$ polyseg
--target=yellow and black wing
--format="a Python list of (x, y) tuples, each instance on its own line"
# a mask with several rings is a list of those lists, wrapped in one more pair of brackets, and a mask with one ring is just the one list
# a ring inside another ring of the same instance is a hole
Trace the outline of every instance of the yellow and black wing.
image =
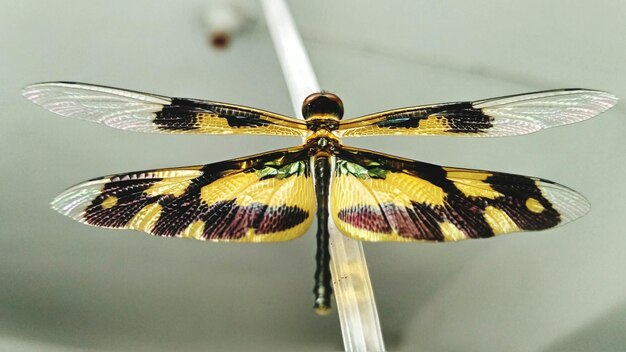
[(495, 98), (470, 102), (460, 102), (418, 106), (386, 111), (340, 122), (337, 133), (343, 137), (352, 137), (384, 135), (444, 135), (490, 137), (528, 134), (543, 129), (582, 121), (590, 118), (614, 106), (618, 99), (610, 93), (585, 89), (561, 89)]
[(158, 236), (192, 238), (202, 240), (250, 242), (269, 242), (290, 240), (303, 234), (311, 224), (316, 208), (314, 189), (307, 151), (302, 148), (291, 148), (200, 166), (143, 171), (116, 175), (94, 179), (70, 188), (58, 196), (52, 203), (53, 208), (63, 214), (86, 224), (102, 227), (139, 230)]
[(335, 172), (331, 188), (331, 212), (337, 227), (345, 234), (356, 239), (368, 241), (454, 241), (466, 239), (490, 237), (510, 232), (543, 230), (568, 222), (585, 214), (590, 206), (583, 196), (570, 189), (550, 181), (536, 178), (495, 172), (445, 167), (409, 160), (360, 149), (343, 147), (336, 159)]
[(305, 123), (296, 119), (257, 109), (218, 102), (169, 97), (95, 85), (67, 82), (52, 82), (30, 85), (23, 89), (23, 96), (50, 111), (63, 116), (97, 122), (119, 129), (142, 132), (163, 133), (223, 134), (252, 134), (286, 136), (305, 136), (307, 132)]

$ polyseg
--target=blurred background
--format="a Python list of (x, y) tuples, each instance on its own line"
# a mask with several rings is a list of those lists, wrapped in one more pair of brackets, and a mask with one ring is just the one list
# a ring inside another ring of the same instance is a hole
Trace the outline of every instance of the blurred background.
[[(337, 314), (322, 319), (312, 312), (315, 231), (288, 243), (258, 245), (220, 244), (150, 237), (137, 232), (107, 230), (84, 226), (59, 215), (48, 207), (54, 196), (71, 185), (100, 175), (146, 169), (209, 163), (300, 143), (298, 139), (244, 136), (187, 136), (132, 133), (56, 116), (20, 97), (20, 88), (34, 82), (61, 80), (85, 82), (174, 96), (200, 98), (242, 104), (293, 116), (288, 94), (259, 5), (251, 1), (240, 4), (253, 21), (223, 49), (214, 48), (205, 19), (212, 1), (43, 1), (0, 2), (0, 102), (2, 106), (0, 136), (0, 351), (153, 351), (238, 350), (305, 351), (338, 350), (343, 347)], [(348, 144), (438, 164), (509, 172), (548, 178), (578, 190), (590, 200), (593, 210), (581, 220), (557, 229), (453, 244), (364, 244), (387, 348), (398, 351), (626, 351), (626, 265), (624, 224), (626, 109), (623, 104), (587, 122), (520, 137), (485, 139), (438, 137), (384, 137), (344, 140)], [(626, 99), (626, 2), (610, 1), (358, 1), (288, 1), (322, 87), (343, 97), (347, 117), (416, 104), (478, 99), (545, 89), (579, 87), (606, 90)]]

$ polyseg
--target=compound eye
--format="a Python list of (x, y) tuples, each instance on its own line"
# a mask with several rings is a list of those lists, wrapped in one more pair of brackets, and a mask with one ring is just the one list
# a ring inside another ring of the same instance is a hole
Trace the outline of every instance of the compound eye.
[(316, 115), (330, 115), (338, 119), (343, 118), (343, 104), (340, 98), (334, 94), (324, 92), (320, 93), (315, 93), (310, 95), (303, 101), (302, 112), (305, 119), (309, 118)]

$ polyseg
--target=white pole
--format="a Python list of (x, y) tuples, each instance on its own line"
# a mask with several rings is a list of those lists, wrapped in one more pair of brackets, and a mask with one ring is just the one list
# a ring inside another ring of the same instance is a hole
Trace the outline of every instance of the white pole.
[[(361, 243), (344, 236), (338, 231), (331, 219), (329, 226), (330, 234), (331, 269), (335, 299), (342, 330), (345, 351), (384, 351), (385, 349), (368, 271)], [(261, 0), (266, 19), (285, 78), (296, 116), (301, 117), (301, 105), (305, 97), (312, 93), (321, 91), (319, 85), (296, 27), (284, 0)]]

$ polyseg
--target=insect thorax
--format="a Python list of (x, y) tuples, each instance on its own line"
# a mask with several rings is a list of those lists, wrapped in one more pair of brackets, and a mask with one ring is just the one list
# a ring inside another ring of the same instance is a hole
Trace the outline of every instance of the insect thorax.
[(310, 151), (310, 155), (324, 155), (328, 156), (333, 155), (337, 153), (341, 146), (340, 142), (337, 136), (333, 133), (325, 129), (321, 129), (313, 133), (307, 138), (306, 143)]

